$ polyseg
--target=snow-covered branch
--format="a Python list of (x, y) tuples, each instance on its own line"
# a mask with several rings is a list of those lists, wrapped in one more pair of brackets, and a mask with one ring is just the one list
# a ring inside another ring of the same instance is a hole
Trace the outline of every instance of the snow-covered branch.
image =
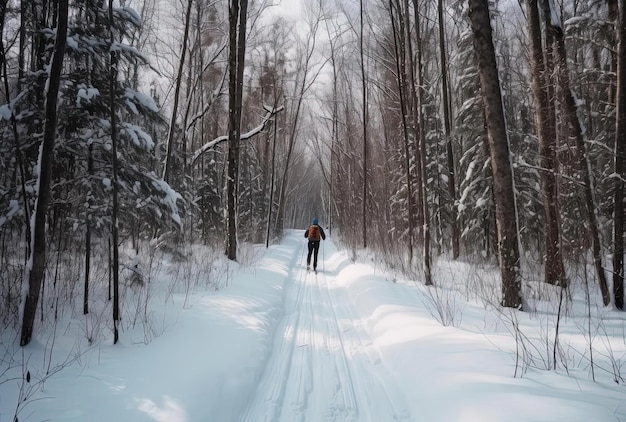
[[(245, 133), (241, 135), (240, 139), (245, 140), (249, 139), (261, 132), (272, 117), (280, 111), (284, 110), (284, 105), (273, 109), (266, 105), (262, 106), (267, 112), (262, 121), (258, 126)], [(219, 144), (223, 142), (228, 140), (228, 135), (222, 135), (205, 144), (199, 149), (194, 153), (192, 164), (193, 164), (205, 153), (215, 148)]]

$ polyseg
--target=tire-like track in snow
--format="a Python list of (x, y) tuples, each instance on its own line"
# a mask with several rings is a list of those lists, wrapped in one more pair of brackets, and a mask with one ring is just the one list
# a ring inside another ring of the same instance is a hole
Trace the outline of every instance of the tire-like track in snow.
[(335, 286), (336, 272), (314, 274), (299, 266), (294, 266), (285, 288), (285, 313), (275, 333), (272, 351), (257, 388), (242, 414), (240, 422), (315, 421), (413, 421), (403, 395), (381, 362), (380, 356), (362, 325), (345, 287)]

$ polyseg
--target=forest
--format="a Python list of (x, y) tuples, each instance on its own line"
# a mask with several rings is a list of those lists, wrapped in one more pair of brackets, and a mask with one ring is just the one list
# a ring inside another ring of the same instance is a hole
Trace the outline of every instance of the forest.
[(0, 327), (17, 332), (22, 346), (61, 313), (88, 314), (93, 303), (106, 303), (106, 324), (117, 342), (120, 306), (128, 289), (145, 286), (166, 253), (183, 268), (200, 244), (237, 261), (240, 244), (276, 244), (285, 229), (304, 228), (317, 217), (332, 236), (353, 254), (364, 248), (382, 256), (387, 265), (428, 285), (438, 285), (434, 262), (445, 259), (500, 269), (499, 306), (524, 310), (531, 280), (567, 290), (572, 283), (582, 283), (602, 297), (603, 305), (624, 309), (624, 154), (626, 150), (626, 1), (530, 0), (521, 1), (313, 0), (296, 1), (246, 0), (2, 0), (0, 60)]

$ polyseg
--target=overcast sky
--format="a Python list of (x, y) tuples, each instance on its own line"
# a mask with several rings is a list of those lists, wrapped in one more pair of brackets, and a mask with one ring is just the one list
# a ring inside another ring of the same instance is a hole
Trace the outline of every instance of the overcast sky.
[(311, 0), (269, 0), (270, 5), (272, 3), (277, 6), (278, 13), (286, 17), (291, 18), (295, 20), (299, 18), (301, 11), (301, 1), (313, 1)]

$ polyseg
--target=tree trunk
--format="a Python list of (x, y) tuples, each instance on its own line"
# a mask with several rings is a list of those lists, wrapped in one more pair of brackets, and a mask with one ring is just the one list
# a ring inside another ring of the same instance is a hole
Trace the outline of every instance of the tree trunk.
[(289, 170), (294, 149), (298, 127), (300, 119), (300, 115), (305, 94), (310, 87), (312, 82), (308, 80), (310, 65), (315, 48), (317, 32), (321, 19), (318, 15), (316, 20), (312, 25), (307, 42), (305, 53), (304, 63), (295, 70), (296, 74), (301, 71), (302, 75), (298, 74), (294, 83), (294, 87), (295, 109), (291, 118), (291, 126), (288, 136), (287, 147), (287, 151), (280, 183), (280, 190), (277, 217), (277, 227), (282, 230), (284, 226), (284, 210), (285, 206), (288, 181)]
[[(609, 36), (610, 45), (618, 45), (618, 35), (620, 26), (620, 15), (619, 11), (618, 0), (607, 0), (608, 10), (608, 21), (614, 24), (614, 31), (610, 31)], [(611, 65), (610, 72), (615, 72), (617, 75), (618, 59), (618, 52), (608, 48), (608, 52), (611, 56)], [(613, 103), (617, 101), (617, 93), (612, 83), (609, 88), (609, 97), (608, 99), (609, 103)]]
[[(404, 156), (405, 172), (407, 183), (407, 202), (408, 224), (408, 243), (409, 265), (411, 265), (413, 257), (413, 237), (415, 222), (415, 218), (413, 212), (413, 196), (412, 177), (410, 169), (410, 158), (409, 135), (407, 117), (406, 95), (405, 88), (407, 84), (407, 78), (406, 73), (404, 24), (403, 24), (400, 6), (399, 4), (394, 4), (393, 0), (389, 0), (389, 9), (390, 17), (394, 39), (396, 74), (398, 85), (398, 91), (400, 102), (400, 110), (402, 117), (402, 126), (404, 137)], [(395, 23), (397, 18), (394, 14), (394, 9), (397, 9), (398, 19), (401, 28), (396, 29)]]
[(84, 286), (83, 309), (83, 314), (89, 314), (89, 286), (90, 266), (91, 244), (91, 229), (89, 221), (87, 224), (85, 236), (85, 263)]
[(543, 197), (546, 229), (545, 238), (546, 244), (544, 261), (545, 267), (545, 282), (559, 285), (563, 288), (567, 285), (561, 252), (556, 174), (557, 169), (555, 144), (556, 140), (549, 132), (549, 98), (546, 89), (549, 83), (544, 66), (539, 15), (537, 4), (537, 0), (527, 0), (529, 33), (531, 53), (532, 87), (535, 104), (535, 117), (537, 128)]
[[(426, 169), (427, 159), (426, 140), (424, 119), (422, 106), (424, 103), (424, 83), (422, 59), (422, 45), (420, 20), (418, 10), (418, 0), (413, 0), (414, 21), (416, 36), (416, 48), (415, 63), (413, 63), (413, 54), (410, 39), (409, 37), (408, 50), (410, 55), (412, 88), (411, 90), (414, 101), (414, 112), (417, 119), (417, 137), (419, 150), (417, 153), (417, 159), (419, 162), (420, 179), (419, 188), (422, 208), (423, 222), (422, 232), (423, 236), (423, 258), (425, 285), (432, 285), (431, 258), (431, 233), (430, 212), (427, 199), (428, 190), (427, 185), (427, 173)], [(415, 80), (414, 72), (418, 73)], [(407, 4), (407, 14), (409, 9)]]
[[(20, 19), (19, 42), (20, 47), (18, 55), (18, 69), (17, 92), (21, 92), (22, 86), (22, 81), (24, 76), (25, 68), (25, 55), (27, 50), (26, 43), (27, 30), (28, 12), (28, 2), (24, 1), (20, 1)], [(5, 5), (8, 1), (4, 1)], [(6, 7), (4, 9), (6, 12)], [(3, 21), (4, 23), (4, 16)]]
[(444, 124), (448, 174), (448, 193), (450, 202), (450, 206), (452, 237), (452, 253), (453, 259), (457, 259), (460, 254), (460, 233), (457, 220), (457, 200), (453, 149), (451, 133), (451, 125), (450, 94), (448, 84), (448, 77), (447, 54), (445, 42), (445, 36), (443, 12), (443, 0), (438, 0), (439, 45), (442, 79), (442, 98), (444, 117)]
[[(163, 180), (169, 183), (171, 182), (170, 177), (172, 169), (172, 157), (174, 150), (174, 139), (176, 127), (176, 121), (178, 110), (179, 96), (184, 68), (189, 32), (191, 11), (193, 0), (188, 0), (185, 18), (185, 24), (181, 54), (177, 75), (175, 83), (174, 99), (168, 134), (167, 147), (163, 176)], [(184, 126), (182, 130), (186, 130)]]
[(367, 207), (368, 185), (368, 133), (367, 131), (369, 122), (368, 109), (367, 84), (364, 59), (365, 59), (364, 48), (364, 19), (363, 0), (360, 0), (360, 38), (359, 42), (360, 64), (362, 87), (362, 106), (363, 128), (363, 187), (362, 210), (363, 219), (362, 224), (362, 235), (363, 247), (367, 248), (367, 238), (366, 236), (369, 231), (367, 228)]
[[(111, 133), (112, 153), (112, 212), (111, 217), (112, 267), (111, 271), (113, 276), (113, 313), (114, 345), (119, 341), (119, 332), (118, 327), (120, 318), (119, 299), (119, 251), (118, 218), (119, 205), (118, 204), (118, 168), (117, 145), (117, 124), (116, 117), (115, 96), (118, 74), (118, 63), (116, 50), (111, 49), (110, 56), (109, 81), (109, 106)], [(112, 1), (109, 1), (108, 13), (109, 25), (110, 44), (112, 47), (114, 42), (113, 21), (113, 8)]]
[(590, 233), (592, 240), (592, 253), (595, 269), (605, 307), (610, 304), (610, 294), (604, 269), (602, 264), (601, 247), (599, 236), (599, 230), (595, 212), (595, 203), (589, 167), (581, 123), (578, 117), (576, 101), (571, 86), (568, 68), (564, 36), (562, 27), (553, 27), (555, 37), (560, 86), (564, 103), (569, 132), (570, 136), (574, 137), (576, 148), (576, 158), (583, 185), (585, 203)]
[(485, 110), (488, 136), (492, 166), (498, 237), (498, 246), (499, 260), (502, 282), (502, 306), (516, 308), (521, 308), (522, 304), (521, 291), (521, 285), (519, 275), (519, 248), (517, 234), (517, 226), (513, 179), (509, 155), (509, 149), (496, 60), (492, 36), (492, 32), (488, 4), (488, 0), (469, 0), (469, 13), (478, 65), (482, 94)]
[[(24, 162), (21, 150), (19, 133), (16, 119), (12, 109), (11, 110), (10, 121), (15, 149), (16, 165), (19, 173), (24, 212), (24, 222), (26, 243), (25, 254), (25, 260), (31, 253), (31, 220), (28, 198), (26, 190), (26, 182)], [(12, 103), (7, 64), (4, 37), (0, 37), (0, 61), (6, 101), (10, 108)], [(3, 7), (1, 13), (0, 33), (4, 33), (4, 29), (6, 16), (6, 7)], [(21, 47), (18, 61), (20, 68), (19, 75), (23, 74), (21, 66), (23, 65), (24, 52)], [(22, 27), (20, 30), (20, 45), (24, 45), (22, 37), (26, 30)], [(18, 80), (17, 91), (19, 94), (21, 83), (20, 85), (21, 75)], [(25, 25), (23, 15), (22, 17), (22, 25)], [(22, 3), (21, 8), (26, 9)]]
[(624, 253), (624, 181), (624, 155), (626, 151), (626, 0), (620, 0), (620, 14), (618, 36), (617, 81), (615, 153), (615, 185), (614, 232), (614, 249), (613, 264), (614, 268), (613, 283), (614, 300), (616, 308), (623, 310), (624, 306), (624, 269), (623, 265)]
[[(275, 174), (277, 135), (277, 117), (275, 117), (273, 125), (272, 147), (271, 158), (270, 185), (270, 191), (268, 208), (267, 212), (266, 235), (266, 248), (268, 248), (270, 243), (271, 231), (272, 223), (271, 225), (273, 208), (275, 185)], [(277, 97), (274, 101), (274, 110), (276, 107)]]
[[(86, 221), (85, 246), (85, 263), (84, 286), (83, 309), (83, 313), (88, 315), (89, 309), (89, 292), (90, 270), (91, 242), (91, 224), (89, 212), (87, 210)], [(92, 153), (93, 145), (90, 143), (88, 150), (88, 173), (90, 177), (93, 176), (93, 158)]]
[(33, 234), (30, 261), (27, 265), (28, 289), (24, 302), (23, 316), (20, 345), (24, 346), (28, 344), (32, 337), (34, 321), (42, 282), (45, 274), (46, 248), (46, 217), (50, 194), (50, 182), (54, 157), (54, 145), (56, 136), (57, 102), (66, 44), (68, 15), (68, 0), (58, 0), (58, 14), (55, 47), (51, 62), (45, 108), (45, 118), (39, 162), (40, 171), (38, 183), (38, 195), (35, 209)]
[(227, 182), (227, 257), (231, 260), (237, 260), (237, 194), (238, 188), (240, 138), (243, 80), (247, 8), (247, 0), (231, 0), (229, 7), (229, 28), (230, 40), (229, 63), (229, 136)]
[(333, 73), (332, 78), (333, 89), (332, 94), (333, 101), (332, 105), (331, 130), (330, 170), (329, 173), (329, 208), (328, 219), (329, 234), (332, 234), (334, 219), (333, 215), (336, 209), (332, 206), (335, 204), (335, 184), (337, 155), (339, 118), (338, 113), (338, 80), (335, 44), (333, 39), (330, 35), (330, 31), (329, 30), (330, 57), (330, 61)]

